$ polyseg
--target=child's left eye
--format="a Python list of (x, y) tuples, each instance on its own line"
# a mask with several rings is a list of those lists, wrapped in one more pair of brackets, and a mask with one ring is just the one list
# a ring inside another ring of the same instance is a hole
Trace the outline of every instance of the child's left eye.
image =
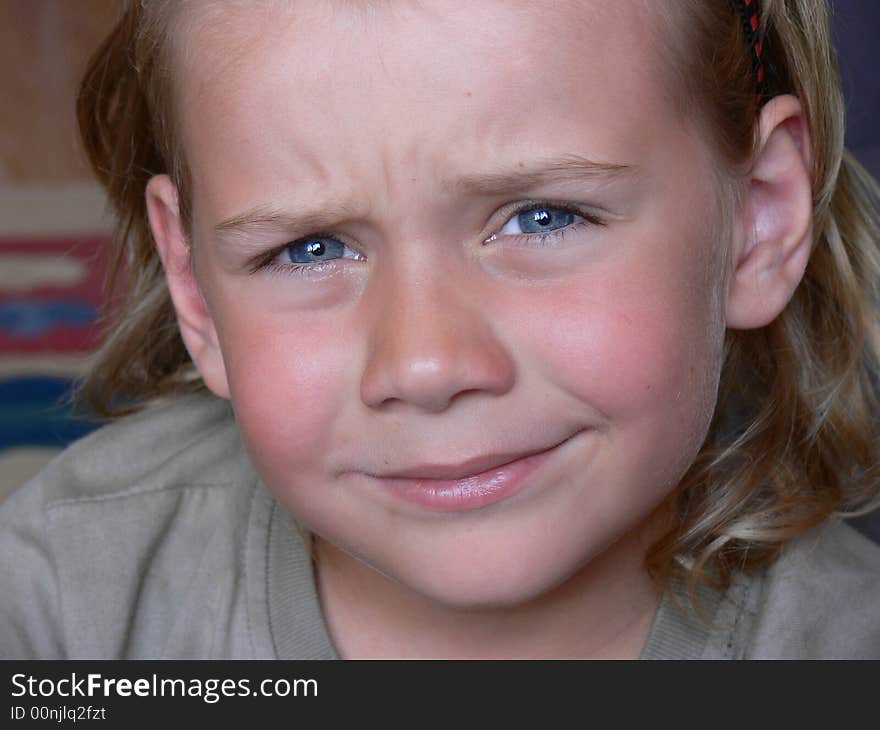
[(559, 203), (528, 202), (519, 204), (512, 212), (501, 229), (487, 239), (487, 243), (506, 236), (523, 238), (527, 241), (537, 241), (543, 245), (561, 237), (567, 232), (586, 226), (594, 225), (601, 226), (605, 223), (595, 215), (569, 204)]
[(565, 228), (573, 224), (579, 216), (568, 210), (546, 206), (538, 206), (521, 211), (510, 218), (497, 235), (516, 235), (542, 233), (546, 233)]

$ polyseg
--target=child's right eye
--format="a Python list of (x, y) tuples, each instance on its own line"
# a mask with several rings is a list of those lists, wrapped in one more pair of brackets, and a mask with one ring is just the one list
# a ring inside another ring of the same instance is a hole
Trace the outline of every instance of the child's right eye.
[(320, 263), (340, 258), (363, 259), (361, 255), (351, 250), (342, 242), (331, 236), (311, 236), (289, 243), (279, 252), (274, 261), (280, 264), (307, 264)]
[(251, 269), (252, 274), (261, 269), (286, 273), (319, 273), (326, 268), (332, 266), (335, 261), (342, 259), (364, 260), (363, 256), (332, 235), (316, 234), (290, 242), (261, 261), (257, 261)]

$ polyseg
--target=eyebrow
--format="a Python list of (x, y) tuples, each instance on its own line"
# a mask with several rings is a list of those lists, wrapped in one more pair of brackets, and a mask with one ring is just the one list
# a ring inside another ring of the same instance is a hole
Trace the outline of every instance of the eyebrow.
[[(443, 186), (448, 189), (473, 195), (500, 196), (522, 193), (550, 183), (586, 183), (605, 185), (620, 179), (635, 177), (639, 171), (637, 166), (594, 161), (578, 155), (571, 154), (559, 157), (545, 158), (527, 166), (523, 163), (513, 169), (497, 169), (457, 178)], [(264, 205), (260, 205), (226, 219), (214, 226), (214, 231), (220, 240), (259, 233), (283, 231), (294, 237), (331, 229), (345, 221), (359, 218), (363, 214), (355, 206), (337, 201), (328, 203), (312, 210), (294, 213)]]
[(331, 204), (318, 209), (300, 214), (294, 214), (267, 206), (258, 206), (227, 219), (214, 226), (214, 232), (221, 238), (226, 238), (269, 230), (274, 231), (280, 230), (294, 232), (300, 232), (304, 235), (337, 225), (344, 219), (356, 217), (357, 213), (352, 207), (343, 204), (335, 205)]
[(504, 170), (490, 171), (461, 178), (454, 182), (455, 187), (468, 193), (479, 195), (497, 195), (510, 194), (535, 188), (554, 182), (589, 183), (603, 185), (625, 178), (638, 176), (639, 170), (635, 165), (629, 165), (594, 161), (579, 155), (570, 154), (558, 157), (544, 158), (531, 165), (521, 163), (515, 170)]

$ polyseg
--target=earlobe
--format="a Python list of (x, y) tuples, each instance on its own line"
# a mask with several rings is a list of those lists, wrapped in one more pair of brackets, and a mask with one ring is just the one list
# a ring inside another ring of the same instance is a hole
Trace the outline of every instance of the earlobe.
[(781, 96), (769, 101), (761, 111), (759, 145), (746, 187), (736, 233), (737, 238), (727, 300), (727, 327), (734, 329), (752, 329), (767, 325), (781, 313), (790, 300), (805, 271), (812, 245), (812, 202), (810, 138), (800, 102), (794, 96)]
[(180, 218), (177, 189), (168, 175), (160, 175), (152, 178), (146, 187), (146, 205), (152, 233), (164, 268), (166, 281), (176, 313), (181, 336), (192, 360), (209, 389), (220, 397), (229, 399), (229, 390), (225, 367), (214, 322), (196, 279), (192, 264), (190, 246)]

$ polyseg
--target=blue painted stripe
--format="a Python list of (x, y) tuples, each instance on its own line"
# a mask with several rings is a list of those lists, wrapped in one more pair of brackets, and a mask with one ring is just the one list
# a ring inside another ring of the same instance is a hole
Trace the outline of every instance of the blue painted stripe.
[(70, 396), (74, 381), (61, 378), (41, 377), (0, 380), (0, 449), (28, 445), (61, 447), (89, 433), (100, 424), (73, 413)]
[(82, 327), (90, 325), (98, 318), (98, 308), (90, 302), (72, 298), (62, 299), (29, 299), (23, 298), (0, 302), (0, 330), (11, 336), (21, 339), (36, 339), (57, 327)]

